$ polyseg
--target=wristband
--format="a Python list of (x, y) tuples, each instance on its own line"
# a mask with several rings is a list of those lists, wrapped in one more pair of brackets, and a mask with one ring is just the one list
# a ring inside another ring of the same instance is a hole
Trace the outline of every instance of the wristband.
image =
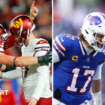
[(94, 105), (102, 105), (101, 94), (101, 90), (100, 92), (94, 93), (93, 93)]
[(17, 57), (15, 57), (13, 63), (13, 64), (16, 68), (15, 61)]

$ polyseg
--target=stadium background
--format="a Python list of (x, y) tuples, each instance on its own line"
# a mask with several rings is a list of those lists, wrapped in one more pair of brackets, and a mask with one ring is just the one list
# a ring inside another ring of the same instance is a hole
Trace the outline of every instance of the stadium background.
[[(81, 27), (82, 27), (83, 20), (86, 15), (92, 12), (101, 12), (105, 13), (105, 0), (54, 0), (53, 7), (54, 7), (53, 10), (53, 19), (54, 17), (53, 23), (54, 21), (53, 30), (54, 28), (53, 33), (53, 38), (55, 38), (55, 36), (63, 33), (75, 35), (78, 35), (78, 31), (79, 32)], [(105, 105), (105, 63), (104, 63), (102, 71), (102, 98), (103, 104), (101, 105)]]
[[(35, 0), (35, 6), (39, 9), (39, 13), (37, 17), (35, 19), (36, 29), (35, 34), (37, 34), (44, 38), (48, 40), (51, 46), (52, 46), (52, 0)], [(15, 16), (20, 15), (29, 15), (31, 5), (33, 1), (34, 0), (0, 0), (0, 22), (5, 28), (9, 33), (8, 27), (10, 22)], [(23, 92), (22, 83), (21, 84), (22, 80), (20, 79), (14, 79), (12, 80), (0, 80), (0, 86), (2, 90), (9, 90), (8, 95), (1, 95), (2, 101), (1, 100), (0, 105), (25, 105), (25, 101)], [(21, 56), (21, 53), (20, 48), (16, 47), (13, 47), (6, 50), (5, 49), (5, 54), (9, 55), (20, 56)], [(52, 81), (50, 77), (50, 79), (50, 84)], [(52, 71), (50, 73), (52, 76)], [(51, 68), (50, 66), (50, 70), (52, 70)]]

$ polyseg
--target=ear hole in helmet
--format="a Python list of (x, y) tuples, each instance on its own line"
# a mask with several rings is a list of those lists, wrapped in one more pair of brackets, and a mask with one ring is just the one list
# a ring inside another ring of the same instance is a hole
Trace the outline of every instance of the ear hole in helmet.
[(97, 26), (100, 27), (102, 26)]
[(94, 33), (93, 35), (95, 38), (96, 33)]

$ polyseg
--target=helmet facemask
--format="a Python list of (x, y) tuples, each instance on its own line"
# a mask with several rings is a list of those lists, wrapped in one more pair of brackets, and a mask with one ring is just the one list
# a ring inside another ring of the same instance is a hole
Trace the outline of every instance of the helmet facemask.
[(31, 31), (34, 31), (32, 30), (36, 27), (35, 26), (34, 24), (31, 30), (27, 29), (25, 29), (24, 31), (23, 26), (22, 24), (20, 30), (17, 34), (19, 34), (20, 38), (20, 40), (21, 41), (17, 42), (20, 46), (23, 46), (25, 42), (28, 38)]

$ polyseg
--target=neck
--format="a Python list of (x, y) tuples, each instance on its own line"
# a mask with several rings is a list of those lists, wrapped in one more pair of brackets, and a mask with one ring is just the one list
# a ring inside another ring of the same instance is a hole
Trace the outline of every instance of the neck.
[(25, 44), (26, 47), (32, 39), (36, 39), (37, 38), (33, 35), (32, 31), (29, 35), (28, 39), (26, 39)]
[(93, 47), (89, 45), (87, 41), (83, 41), (83, 44), (88, 48), (92, 50), (93, 48)]

